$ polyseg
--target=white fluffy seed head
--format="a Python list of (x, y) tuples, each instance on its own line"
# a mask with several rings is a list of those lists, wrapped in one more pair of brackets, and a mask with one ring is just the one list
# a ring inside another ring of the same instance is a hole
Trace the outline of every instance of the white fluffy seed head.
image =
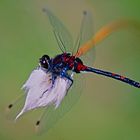
[(16, 119), (17, 119), (25, 112), (36, 108), (48, 106), (52, 104), (56, 106), (54, 107), (57, 108), (60, 104), (63, 99), (67, 93), (72, 83), (69, 79), (65, 78), (62, 78), (58, 76), (55, 80), (53, 85), (51, 78), (52, 78), (52, 73), (47, 73), (40, 68), (33, 71), (29, 77), (29, 78), (23, 86), (23, 88), (27, 93), (27, 94), (24, 106), (20, 113), (17, 115)]

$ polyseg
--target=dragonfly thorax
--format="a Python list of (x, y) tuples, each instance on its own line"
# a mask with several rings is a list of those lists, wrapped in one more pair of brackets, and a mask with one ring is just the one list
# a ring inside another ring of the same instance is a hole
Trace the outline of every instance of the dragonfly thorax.
[(47, 55), (43, 55), (40, 59), (40, 63), (41, 67), (45, 68), (45, 69), (49, 70), (53, 73), (59, 75), (61, 75), (62, 71), (64, 74), (64, 72), (66, 73), (71, 70), (72, 71), (78, 73), (86, 68), (86, 66), (84, 66), (82, 60), (79, 58), (74, 56), (69, 53), (64, 53), (60, 54), (56, 56), (53, 58), (51, 58)]

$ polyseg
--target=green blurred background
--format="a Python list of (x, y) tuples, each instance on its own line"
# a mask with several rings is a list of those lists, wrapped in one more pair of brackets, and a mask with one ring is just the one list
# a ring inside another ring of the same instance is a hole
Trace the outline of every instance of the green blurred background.
[[(36, 139), (45, 140), (49, 139), (52, 140), (105, 140), (140, 140), (140, 90), (117, 81), (96, 75), (87, 75), (87, 86), (85, 86), (82, 96), (76, 105), (51, 129), (48, 132), (38, 135), (34, 132), (34, 124), (40, 113), (39, 111), (28, 113), (16, 123), (12, 123), (11, 121), (6, 119), (5, 109), (8, 104), (21, 93), (20, 88), (31, 72), (38, 64), (38, 59), (42, 54), (46, 53), (52, 56), (58, 53), (57, 45), (52, 32), (46, 15), (42, 12), (42, 8), (46, 6), (50, 7), (55, 14), (62, 20), (75, 38), (78, 32), (83, 10), (88, 9), (93, 13), (94, 21), (94, 28), (95, 32), (103, 26), (113, 20), (121, 18), (128, 18), (140, 21), (140, 1), (138, 0), (91, 0), (44, 0), (0, 0), (0, 82), (0, 140), (38, 140)], [(105, 40), (96, 46), (96, 57), (94, 65), (96, 67), (125, 75), (138, 81), (140, 81), (140, 30), (122, 30), (111, 35)]]

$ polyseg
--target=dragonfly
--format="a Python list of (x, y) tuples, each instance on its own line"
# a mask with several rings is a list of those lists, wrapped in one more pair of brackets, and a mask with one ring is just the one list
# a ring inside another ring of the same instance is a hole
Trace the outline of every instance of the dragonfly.
[[(36, 123), (36, 127), (38, 128), (42, 121), (40, 121), (44, 118), (44, 114), (46, 114), (46, 120), (48, 129), (60, 118), (67, 112), (69, 111), (72, 105), (76, 102), (79, 97), (79, 93), (70, 93), (76, 82), (75, 76), (77, 75), (81, 78), (82, 73), (93, 73), (108, 77), (122, 82), (127, 84), (133, 87), (140, 88), (140, 83), (133, 80), (124, 76), (114, 73), (95, 68), (89, 65), (87, 58), (91, 59), (93, 60), (92, 56), (94, 52), (94, 46), (105, 38), (113, 32), (119, 29), (129, 26), (133, 26), (133, 22), (127, 21), (128, 20), (122, 21), (113, 22), (101, 28), (93, 37), (93, 33), (91, 33), (92, 19), (90, 12), (86, 11), (83, 12), (83, 18), (81, 23), (80, 32), (74, 44), (72, 38), (68, 30), (60, 20), (47, 8), (43, 9), (43, 10), (47, 15), (53, 30), (54, 35), (61, 53), (57, 54), (55, 57), (51, 57), (45, 53), (39, 60), (39, 66), (34, 70), (33, 70), (28, 79), (25, 83), (22, 88), (26, 92), (26, 97), (24, 105), (20, 112), (17, 115), (15, 119), (17, 120), (20, 117), (26, 112), (35, 109), (43, 107), (47, 109), (43, 113)], [(8, 105), (9, 110), (14, 107), (14, 103)]]

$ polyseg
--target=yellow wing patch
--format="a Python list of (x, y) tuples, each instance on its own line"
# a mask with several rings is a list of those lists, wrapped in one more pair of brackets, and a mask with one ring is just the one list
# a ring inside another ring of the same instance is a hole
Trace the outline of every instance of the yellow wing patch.
[(93, 37), (93, 38), (80, 47), (76, 54), (75, 55), (76, 57), (80, 57), (81, 56), (91, 49), (92, 48), (97, 44), (107, 37), (108, 36), (115, 31), (122, 29), (131, 28), (131, 27), (136, 29), (139, 30), (140, 30), (140, 22), (135, 20), (116, 20), (118, 21), (114, 21), (102, 27)]

